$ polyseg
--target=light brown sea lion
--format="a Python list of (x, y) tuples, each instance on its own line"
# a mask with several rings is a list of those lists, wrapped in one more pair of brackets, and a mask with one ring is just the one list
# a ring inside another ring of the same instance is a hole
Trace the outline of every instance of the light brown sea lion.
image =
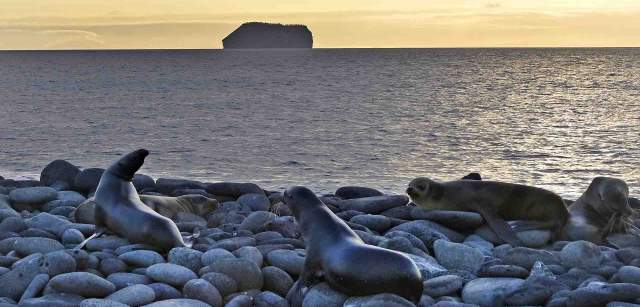
[(571, 241), (582, 240), (586, 240), (598, 244), (603, 243), (606, 236), (612, 233), (626, 233), (629, 229), (631, 221), (630, 218), (633, 212), (629, 204), (629, 200), (628, 196), (629, 190), (628, 185), (622, 180), (614, 178), (604, 177), (596, 177), (592, 181), (587, 189), (569, 208), (570, 217), (564, 231), (564, 238)]
[(174, 197), (170, 197), (151, 195), (140, 195), (140, 200), (146, 205), (163, 216), (170, 218), (174, 218), (175, 215), (180, 212), (186, 212), (195, 214), (204, 217), (211, 212), (218, 208), (218, 201), (201, 195), (193, 194)]
[(568, 211), (561, 197), (554, 193), (544, 189), (523, 185), (492, 181), (466, 180), (460, 180), (445, 182), (437, 182), (428, 178), (420, 177), (411, 181), (406, 191), (416, 205), (426, 210), (472, 211), (481, 214), (488, 225), (496, 234), (499, 238), (514, 246), (522, 245), (511, 226), (505, 220), (513, 220), (526, 221), (520, 223), (520, 231), (530, 229), (552, 229), (555, 235), (555, 239), (559, 237), (568, 217)]
[(306, 293), (311, 286), (323, 280), (336, 290), (351, 296), (361, 296), (382, 293), (393, 293), (417, 303), (421, 296), (423, 289), (421, 274), (417, 266), (411, 259), (399, 252), (365, 244), (355, 232), (351, 230), (345, 222), (339, 218), (309, 189), (302, 187), (293, 187), (286, 190), (283, 198), (285, 203), (291, 208), (298, 223), (306, 245), (306, 257), (303, 270), (298, 280), (287, 296), (292, 306), (300, 306)]
[(144, 149), (139, 149), (122, 157), (113, 164), (103, 173), (95, 194), (96, 207), (95, 212), (95, 222), (97, 230), (97, 234), (108, 230), (135, 243), (143, 243), (166, 250), (176, 247), (185, 246), (184, 242), (178, 229), (174, 222), (154, 211), (142, 202), (132, 182), (134, 174), (143, 165), (145, 157), (150, 153)]

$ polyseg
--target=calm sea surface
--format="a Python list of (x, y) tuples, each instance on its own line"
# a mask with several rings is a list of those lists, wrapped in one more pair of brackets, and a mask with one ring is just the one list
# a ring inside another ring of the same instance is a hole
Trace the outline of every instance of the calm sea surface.
[(273, 190), (294, 184), (310, 186), (318, 192), (329, 192), (342, 185), (363, 185), (400, 193), (416, 175), (451, 181), (475, 170), (489, 179), (529, 184), (551, 189), (566, 197), (578, 197), (595, 175), (612, 176), (627, 180), (634, 195), (640, 195), (640, 49), (345, 49), (341, 50), (273, 51), (140, 51), (0, 52), (0, 175), (10, 178), (37, 178), (41, 169), (53, 159), (65, 159), (82, 167), (104, 167), (122, 153), (142, 146), (152, 152), (142, 172), (156, 176), (206, 180), (251, 181)]

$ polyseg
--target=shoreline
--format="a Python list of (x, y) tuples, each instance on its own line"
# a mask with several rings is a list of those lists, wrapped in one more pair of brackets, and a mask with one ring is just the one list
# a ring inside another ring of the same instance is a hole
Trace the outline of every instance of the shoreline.
[[(0, 302), (10, 303), (52, 304), (59, 301), (72, 306), (120, 302), (133, 305), (181, 303), (196, 306), (221, 306), (225, 303), (246, 303), (252, 305), (289, 306), (286, 297), (302, 269), (306, 254), (306, 244), (288, 206), (282, 202), (282, 192), (265, 190), (256, 184), (224, 183), (207, 184), (190, 180), (157, 179), (137, 174), (132, 181), (139, 194), (169, 197), (197, 194), (215, 199), (218, 205), (212, 211), (199, 215), (189, 210), (177, 212), (172, 218), (185, 239), (193, 239), (192, 247), (175, 247), (167, 252), (142, 244), (133, 244), (120, 237), (108, 235), (88, 241), (84, 250), (73, 250), (78, 244), (95, 232), (94, 215), (95, 202), (89, 199), (101, 176), (100, 169), (80, 169), (65, 161), (57, 160), (46, 166), (40, 178), (46, 187), (36, 186), (39, 182), (0, 180), (0, 246), (0, 284), (11, 286), (0, 288)], [(336, 216), (343, 220), (366, 244), (397, 251), (410, 258), (420, 270), (424, 288), (419, 306), (470, 304), (493, 306), (512, 305), (583, 306), (590, 304), (603, 305), (617, 301), (640, 304), (640, 237), (629, 235), (612, 235), (605, 246), (583, 241), (550, 241), (551, 232), (542, 230), (521, 231), (516, 234), (526, 247), (513, 247), (503, 242), (488, 228), (480, 215), (473, 212), (439, 211), (428, 212), (409, 205), (409, 198), (400, 195), (390, 196), (370, 187), (342, 188), (320, 198)], [(323, 282), (311, 287), (305, 297), (305, 303), (332, 306), (355, 304), (417, 306), (401, 297), (391, 294), (380, 294), (361, 297), (349, 296)]]

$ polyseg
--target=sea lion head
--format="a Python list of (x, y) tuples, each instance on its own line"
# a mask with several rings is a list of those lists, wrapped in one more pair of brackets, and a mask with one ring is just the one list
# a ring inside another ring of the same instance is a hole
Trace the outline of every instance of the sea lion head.
[(424, 204), (427, 200), (432, 186), (434, 181), (428, 178), (424, 177), (418, 177), (410, 182), (406, 192), (414, 203), (419, 204)]
[(630, 216), (633, 212), (629, 203), (629, 198), (628, 196), (629, 192), (628, 185), (622, 180), (614, 178), (600, 177), (596, 177), (591, 184), (596, 186), (593, 190), (597, 199), (591, 205), (601, 214), (611, 214), (616, 213), (622, 216)]
[(300, 213), (304, 210), (311, 208), (317, 207), (320, 205), (324, 205), (316, 195), (309, 189), (305, 187), (299, 186), (295, 186), (287, 189), (283, 194), (283, 201), (291, 210), (293, 214), (296, 219), (300, 219)]
[(145, 149), (138, 149), (138, 150), (128, 153), (113, 164), (106, 171), (117, 177), (127, 181), (131, 181), (136, 173), (142, 166), (145, 158), (149, 155), (149, 151)]
[(219, 205), (217, 200), (206, 197), (202, 195), (194, 194), (184, 195), (178, 197), (178, 201), (189, 209), (193, 213), (200, 216), (205, 216), (211, 212), (217, 209)]

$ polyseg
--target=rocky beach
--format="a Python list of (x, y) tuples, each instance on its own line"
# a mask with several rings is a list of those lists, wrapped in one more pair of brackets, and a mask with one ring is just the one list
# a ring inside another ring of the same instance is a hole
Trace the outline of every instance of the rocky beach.
[[(176, 247), (167, 252), (142, 244), (135, 244), (117, 236), (105, 235), (88, 241), (83, 249), (75, 248), (95, 231), (93, 194), (104, 170), (99, 168), (79, 168), (63, 160), (50, 162), (41, 172), (40, 180), (14, 180), (0, 177), (0, 306), (290, 306), (285, 297), (301, 273), (305, 259), (305, 243), (289, 208), (282, 201), (283, 191), (271, 191), (252, 183), (217, 182), (211, 183), (181, 179), (154, 178), (138, 174), (132, 180), (139, 194), (173, 196), (198, 194), (217, 200), (217, 209), (203, 216), (181, 211), (172, 218), (184, 237), (192, 241), (192, 247)], [(513, 247), (504, 243), (488, 228), (479, 214), (473, 212), (425, 211), (412, 205), (406, 195), (387, 195), (374, 188), (349, 186), (340, 188), (331, 194), (320, 195), (320, 199), (368, 244), (402, 252), (413, 260), (422, 274), (424, 290), (418, 306), (640, 306), (640, 237), (632, 234), (615, 234), (608, 236), (606, 246), (584, 241), (550, 241), (551, 232), (538, 230), (523, 231), (516, 234), (526, 247)], [(350, 297), (333, 289), (326, 283), (319, 283), (308, 290), (303, 306), (415, 306), (404, 298), (386, 293), (363, 297)], [(636, 216), (635, 223), (640, 228), (640, 221)]]

